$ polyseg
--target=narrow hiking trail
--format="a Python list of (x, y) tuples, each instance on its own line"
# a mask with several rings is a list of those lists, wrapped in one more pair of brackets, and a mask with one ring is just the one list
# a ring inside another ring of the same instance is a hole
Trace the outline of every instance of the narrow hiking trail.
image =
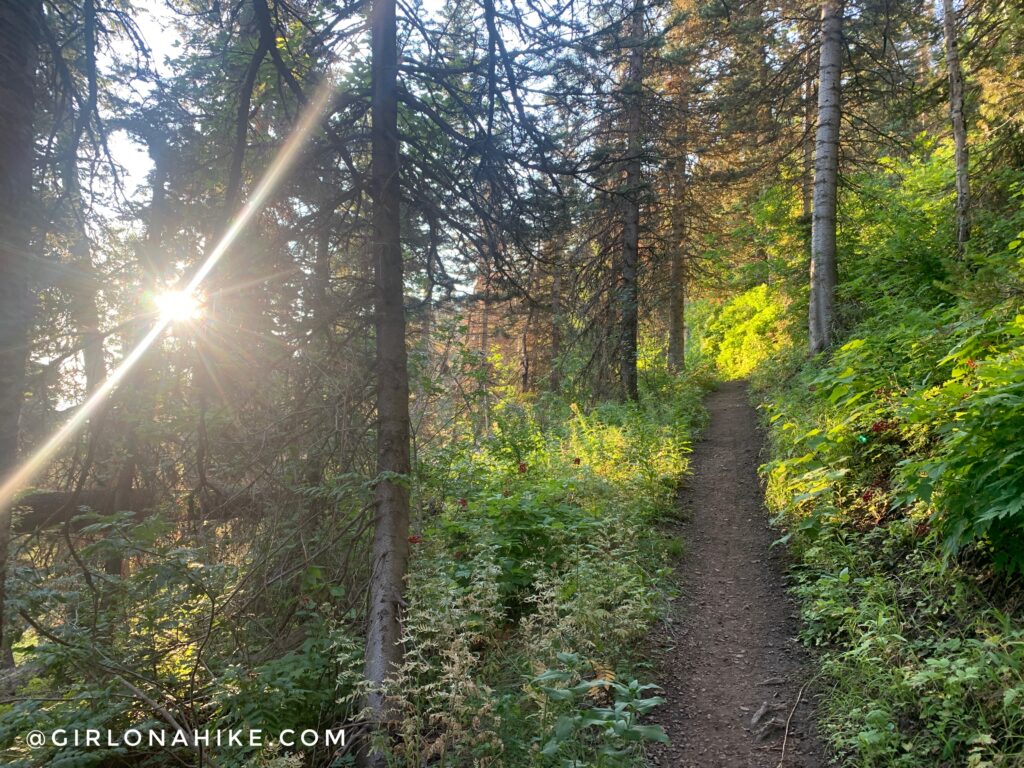
[(677, 566), (681, 593), (653, 639), (656, 676), (668, 702), (657, 710), (652, 719), (664, 727), (672, 743), (655, 747), (651, 755), (655, 765), (676, 768), (777, 768), (785, 739), (785, 767), (819, 768), (827, 765), (813, 729), (809, 688), (800, 691), (812, 673), (802, 648), (796, 643), (797, 607), (787, 595), (780, 550), (769, 548), (775, 536), (768, 527), (757, 472), (762, 442), (754, 409), (748, 403), (743, 382), (729, 382), (711, 394), (706, 402), (711, 419), (703, 440), (694, 446), (689, 484), (680, 492), (681, 518), (677, 531), (685, 550)]

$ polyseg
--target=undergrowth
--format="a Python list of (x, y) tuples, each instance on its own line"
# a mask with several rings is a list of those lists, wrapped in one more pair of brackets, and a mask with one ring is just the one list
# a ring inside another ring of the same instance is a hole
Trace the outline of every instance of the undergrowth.
[[(388, 688), (393, 720), (385, 748), (391, 766), (566, 766), (623, 767), (639, 764), (644, 743), (666, 737), (640, 719), (660, 701), (653, 682), (637, 669), (638, 642), (666, 604), (669, 544), (655, 522), (671, 510), (675, 486), (687, 468), (691, 434), (705, 418), (700, 398), (710, 378), (701, 369), (681, 378), (647, 365), (641, 404), (599, 404), (586, 409), (554, 395), (534, 400), (511, 389), (492, 391), (489, 429), (477, 435), (469, 422), (452, 425), (444, 441), (420, 453), (411, 482), (415, 513), (409, 544), (412, 554), (403, 617), (405, 660)], [(269, 735), (286, 728), (347, 728), (356, 735), (364, 685), (360, 668), (363, 651), (357, 603), (345, 614), (335, 607), (347, 597), (342, 585), (329, 582), (324, 565), (312, 564), (295, 579), (301, 593), (279, 598), (293, 600), (305, 634), (284, 654), (231, 661), (235, 640), (225, 618), (249, 605), (241, 571), (167, 537), (160, 518), (138, 522), (95, 517), (100, 546), (160, 554), (123, 576), (106, 578), (138, 609), (127, 628), (101, 603), (94, 623), (54, 637), (28, 632), (14, 648), (33, 675), (17, 702), (0, 702), (0, 756), (6, 765), (103, 766), (125, 759), (126, 747), (27, 746), (23, 735), (33, 729), (166, 729), (170, 724), (147, 718), (133, 703), (133, 681), (102, 652), (101, 640), (146, 664), (170, 694), (198, 703), (189, 715), (208, 729), (259, 728)], [(285, 768), (305, 764), (341, 766), (356, 764), (352, 751), (282, 749), (269, 744), (219, 749), (216, 762), (223, 768)], [(27, 615), (49, 615), (64, 611), (68, 595), (85, 588), (68, 566), (53, 575), (46, 590), (31, 584), (13, 597)], [(358, 476), (340, 476), (308, 489), (311, 502), (355, 515), (368, 504), (368, 484)], [(107, 679), (74, 678), (84, 659), (96, 658), (111, 671)], [(147, 765), (177, 764), (174, 751), (152, 751), (143, 758)], [(79, 679), (57, 698), (50, 694), (54, 681)], [(212, 663), (201, 660), (195, 648), (216, 648)]]
[(664, 607), (669, 569), (665, 543), (657, 532), (657, 520), (670, 511), (677, 482), (686, 470), (691, 431), (703, 420), (701, 376), (676, 379), (663, 376), (638, 405), (602, 404), (589, 411), (552, 402), (540, 407), (508, 399), (493, 409), (493, 435), (481, 443), (456, 445), (419, 470), (422, 506), (441, 511), (424, 515), (415, 528), (405, 623), (406, 659), (390, 688), (392, 705), (399, 716), (398, 737), (390, 751), (392, 765), (505, 766), (626, 766), (639, 764), (643, 742), (666, 738), (660, 728), (643, 724), (640, 717), (660, 702), (652, 681), (638, 679), (636, 645)]
[[(839, 341), (833, 353), (809, 361), (804, 357), (805, 253), (794, 248), (791, 223), (799, 213), (799, 198), (774, 190), (758, 204), (753, 216), (767, 257), (753, 278), (771, 285), (745, 285), (706, 320), (703, 353), (727, 377), (750, 374), (769, 429), (771, 460), (764, 467), (767, 503), (794, 558), (793, 585), (802, 605), (803, 641), (817, 648), (821, 674), (820, 724), (840, 763), (859, 766), (1010, 766), (1024, 764), (1024, 610), (1019, 593), (1024, 554), (1024, 275), (1019, 250), (1019, 180), (988, 178), (993, 198), (976, 213), (976, 233), (963, 260), (953, 257), (950, 147), (923, 138), (916, 154), (905, 160), (882, 159), (880, 169), (860, 174), (844, 199), (840, 234)], [(729, 327), (727, 317), (747, 318)]]

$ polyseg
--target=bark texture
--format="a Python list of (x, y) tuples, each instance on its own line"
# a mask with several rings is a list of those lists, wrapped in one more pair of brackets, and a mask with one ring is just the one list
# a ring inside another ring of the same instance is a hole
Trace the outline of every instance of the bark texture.
[(802, 87), (802, 137), (801, 141), (802, 165), (801, 183), (802, 225), (806, 230), (806, 239), (808, 250), (810, 243), (810, 227), (812, 219), (814, 162), (814, 144), (816, 80), (813, 57), (814, 53), (813, 41), (817, 33), (812, 19), (801, 27), (806, 43), (805, 61), (806, 79)]
[[(0, 3), (0, 479), (8, 476), (17, 464), (19, 422), (24, 390), (27, 339), (33, 305), (30, 285), (31, 257), (29, 252), (33, 165), (33, 143), (34, 85), (41, 4), (35, 0)], [(7, 663), (10, 639), (3, 612), (6, 599), (6, 580), (11, 529), (11, 509), (0, 499), (0, 652)]]
[(561, 364), (562, 342), (561, 334), (562, 314), (562, 292), (561, 261), (564, 244), (560, 237), (555, 243), (552, 256), (553, 267), (552, 272), (550, 311), (551, 316), (550, 333), (550, 362), (549, 385), (551, 391), (556, 393), (561, 390)]
[[(372, 243), (376, 284), (377, 399), (378, 421), (378, 478), (365, 663), (365, 676), (370, 686), (367, 703), (376, 729), (384, 728), (389, 720), (383, 684), (402, 658), (400, 614), (402, 591), (408, 561), (409, 495), (407, 484), (410, 468), (408, 383), (400, 219), (399, 152), (397, 93), (396, 0), (374, 0), (371, 12), (371, 91), (372, 147), (371, 151)], [(382, 755), (369, 755), (369, 764), (381, 764)]]
[(684, 92), (681, 99), (684, 111), (676, 139), (681, 159), (673, 169), (672, 178), (674, 206), (672, 213), (672, 231), (668, 312), (668, 333), (667, 364), (670, 371), (674, 373), (681, 372), (685, 366), (685, 311), (687, 284), (687, 203), (688, 181), (688, 127), (686, 117), (687, 104)]
[(955, 149), (956, 191), (956, 241), (958, 254), (962, 255), (965, 244), (970, 236), (970, 220), (969, 155), (964, 108), (964, 80), (960, 57), (957, 29), (957, 17), (952, 0), (943, 0), (944, 34), (949, 85), (949, 106)]
[(809, 343), (811, 354), (817, 354), (831, 345), (834, 300), (837, 281), (836, 248), (836, 223), (841, 105), (841, 83), (843, 52), (843, 0), (825, 0), (822, 6), (818, 99), (818, 119), (815, 142), (815, 161), (810, 266)]
[(638, 290), (640, 199), (642, 179), (642, 112), (644, 13), (642, 0), (636, 0), (631, 15), (630, 27), (631, 47), (626, 78), (623, 88), (626, 104), (626, 142), (625, 187), (623, 198), (623, 234), (619, 281), (620, 344), (619, 349), (620, 384), (624, 399), (638, 400), (637, 359), (638, 327)]
[(674, 373), (682, 372), (685, 365), (685, 313), (686, 291), (686, 271), (683, 242), (674, 242), (670, 268), (670, 280), (668, 337), (667, 362), (669, 370)]

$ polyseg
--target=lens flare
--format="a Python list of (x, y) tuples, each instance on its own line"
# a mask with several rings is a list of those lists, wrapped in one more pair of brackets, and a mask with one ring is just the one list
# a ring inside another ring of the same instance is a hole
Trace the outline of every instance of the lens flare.
[(327, 108), (333, 89), (330, 78), (325, 78), (306, 106), (292, 134), (281, 148), (268, 169), (226, 232), (183, 288), (166, 294), (166, 301), (158, 300), (159, 315), (153, 327), (110, 375), (77, 409), (73, 416), (27, 459), (5, 478), (0, 488), (0, 525), (6, 525), (10, 505), (16, 493), (29, 484), (67, 440), (72, 437), (98, 408), (172, 322), (192, 316), (193, 308), (201, 311), (201, 304), (197, 298), (199, 288), (233, 242), (266, 200), (269, 194), (294, 163), (300, 150)]
[(169, 291), (154, 296), (153, 301), (156, 306), (160, 317), (172, 322), (183, 322), (200, 319), (204, 312), (204, 306), (199, 296), (182, 291)]

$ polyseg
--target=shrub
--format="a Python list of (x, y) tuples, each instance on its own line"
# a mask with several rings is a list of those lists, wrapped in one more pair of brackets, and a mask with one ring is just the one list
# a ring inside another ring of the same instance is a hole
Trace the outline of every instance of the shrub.
[[(794, 556), (795, 590), (802, 603), (804, 641), (818, 646), (824, 693), (819, 711), (823, 729), (842, 761), (857, 766), (1009, 766), (1024, 762), (1024, 722), (1019, 705), (1024, 687), (1024, 633), (1017, 580), (1024, 565), (1024, 319), (1020, 315), (1024, 263), (1007, 244), (1021, 229), (1021, 212), (992, 200), (1012, 200), (1020, 175), (989, 176), (990, 205), (977, 211), (979, 225), (963, 259), (953, 259), (949, 146), (923, 137), (910, 159), (884, 159), (877, 170), (860, 172), (845, 194), (841, 212), (837, 347), (809, 362), (799, 353), (757, 354), (772, 342), (771, 330), (760, 343), (723, 345), (727, 333), (740, 340), (751, 313), (726, 315), (727, 302), (704, 323), (715, 356), (732, 349), (721, 368), (740, 371), (734, 361), (762, 357), (752, 375), (769, 428), (771, 459), (762, 469), (767, 479), (766, 500)], [(802, 287), (794, 290), (793, 275), (803, 276), (805, 255), (794, 250), (790, 259), (774, 260), (763, 278), (789, 292), (794, 339), (806, 306)], [(773, 243), (770, 231), (750, 234), (771, 255), (793, 236), (784, 230)]]
[[(406, 659), (388, 690), (402, 721), (391, 755), (392, 765), (502, 766), (583, 764), (604, 767), (637, 765), (642, 758), (642, 741), (664, 735), (639, 723), (639, 716), (656, 703), (648, 685), (633, 681), (630, 668), (635, 644), (663, 609), (668, 569), (666, 555), (654, 522), (672, 508), (676, 484), (686, 468), (691, 430), (701, 422), (702, 377), (673, 377), (649, 370), (643, 404), (603, 404), (589, 411), (548, 402), (538, 407), (507, 398), (495, 407), (495, 435), (477, 442), (463, 442), (459, 451), (433, 455), (418, 471), (417, 496), (431, 496), (439, 512), (421, 520), (413, 550), (405, 619)], [(539, 408), (570, 414), (568, 420), (540, 430), (546, 418)]]
[(762, 364), (787, 350), (792, 345), (786, 301), (781, 293), (771, 290), (765, 283), (755, 286), (724, 303), (709, 323), (701, 340), (702, 354), (713, 361), (719, 373), (726, 379), (744, 378)]

